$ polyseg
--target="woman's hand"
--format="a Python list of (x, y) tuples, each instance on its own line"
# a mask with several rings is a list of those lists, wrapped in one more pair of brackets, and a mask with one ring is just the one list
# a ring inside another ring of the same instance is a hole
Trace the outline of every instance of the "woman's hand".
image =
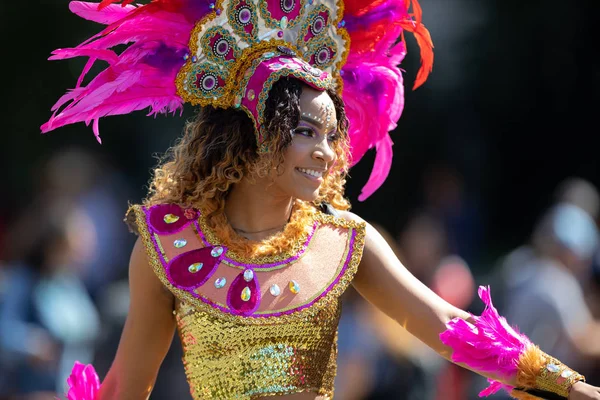
[(576, 382), (571, 388), (569, 396), (569, 400), (600, 400), (600, 388), (588, 384), (583, 382)]

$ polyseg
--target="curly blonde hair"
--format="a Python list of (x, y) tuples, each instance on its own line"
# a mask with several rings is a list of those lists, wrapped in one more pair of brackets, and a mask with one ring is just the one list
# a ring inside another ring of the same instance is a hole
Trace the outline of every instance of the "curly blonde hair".
[[(210, 227), (219, 227), (225, 222), (224, 211), (225, 199), (232, 186), (246, 177), (264, 177), (282, 164), (285, 150), (292, 143), (292, 130), (298, 125), (300, 118), (300, 109), (299, 105), (303, 84), (295, 78), (283, 78), (274, 84), (269, 94), (265, 109), (265, 142), (269, 151), (264, 153), (258, 152), (254, 127), (250, 119), (243, 110), (206, 107), (200, 109), (195, 120), (186, 124), (183, 135), (173, 147), (169, 149), (155, 170), (148, 195), (144, 202), (147, 206), (162, 203), (177, 203), (184, 207), (195, 207), (201, 209)], [(351, 206), (344, 196), (344, 187), (350, 161), (348, 130), (348, 123), (342, 99), (334, 90), (327, 90), (336, 108), (338, 139), (332, 145), (337, 159), (328, 172), (320, 189), (315, 205), (325, 202), (340, 210), (347, 210)]]

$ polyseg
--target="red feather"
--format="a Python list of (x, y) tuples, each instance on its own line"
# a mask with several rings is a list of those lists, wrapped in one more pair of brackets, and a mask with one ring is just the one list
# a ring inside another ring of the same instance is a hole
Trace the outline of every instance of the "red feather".
[[(110, 5), (111, 4), (118, 3), (122, 0), (102, 0), (98, 7), (98, 10), (100, 10)], [(134, 0), (123, 0), (122, 5), (122, 7), (124, 7), (134, 2), (132, 1)]]
[[(427, 79), (433, 67), (434, 58), (433, 49), (433, 43), (429, 32), (422, 23), (422, 9), (417, 0), (412, 0), (413, 12), (414, 20), (408, 20), (400, 21), (400, 26), (405, 30), (414, 34), (420, 49), (421, 62), (421, 66), (417, 74), (413, 88), (413, 90), (422, 85)], [(406, 5), (410, 3), (410, 0), (405, 0)]]

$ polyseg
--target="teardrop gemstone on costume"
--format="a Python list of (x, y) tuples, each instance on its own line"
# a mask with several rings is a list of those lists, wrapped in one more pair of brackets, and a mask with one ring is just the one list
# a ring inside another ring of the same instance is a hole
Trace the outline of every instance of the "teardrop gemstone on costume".
[(275, 297), (280, 295), (281, 294), (281, 290), (279, 286), (277, 284), (273, 284), (270, 288), (270, 291), (271, 295), (275, 296)]
[(176, 239), (174, 242), (174, 247), (177, 248), (181, 248), (187, 245), (187, 241), (184, 239)]
[(554, 364), (548, 364), (546, 368), (547, 368), (547, 370), (553, 373), (556, 373), (560, 371), (560, 367), (558, 365)]
[(573, 375), (574, 372), (570, 370), (566, 369), (568, 370), (564, 370), (561, 374), (561, 377), (566, 378), (568, 378)]
[(241, 299), (246, 302), (250, 300), (251, 296), (251, 291), (249, 287), (245, 287), (242, 291), (241, 295)]
[(219, 289), (223, 288), (226, 284), (227, 281), (225, 277), (221, 277), (216, 279), (214, 284), (217, 289)]
[(172, 214), (166, 214), (163, 219), (165, 223), (170, 224), (172, 224), (178, 221), (180, 217), (176, 215)]
[(229, 288), (227, 296), (227, 304), (235, 314), (247, 315), (251, 314), (257, 310), (260, 303), (260, 290), (258, 281), (255, 273), (250, 281), (246, 281), (244, 274), (244, 272), (242, 272), (234, 279)]
[(254, 277), (254, 272), (250, 269), (246, 269), (243, 274), (244, 278), (245, 281), (248, 282), (252, 281)]
[(292, 293), (297, 294), (298, 294), (300, 290), (300, 286), (299, 285), (296, 281), (292, 280), (289, 283), (289, 288)]
[(203, 265), (203, 263), (193, 263), (188, 267), (188, 271), (191, 273), (196, 273), (202, 269)]
[(224, 248), (220, 246), (215, 246), (211, 251), (212, 258), (213, 257), (218, 257), (222, 255), (224, 251)]
[(288, 18), (285, 16), (283, 16), (280, 21), (279, 27), (280, 25), (281, 29), (286, 29), (288, 25)]
[(165, 234), (171, 234), (179, 231), (192, 222), (185, 217), (184, 210), (179, 206), (175, 204), (161, 204), (159, 205), (153, 206), (147, 209), (148, 219), (149, 224), (154, 233)]
[(179, 288), (184, 289), (194, 289), (204, 284), (215, 272), (220, 262), (220, 257), (215, 257), (211, 254), (215, 247), (210, 246), (204, 248), (192, 250), (178, 255), (171, 259), (166, 269), (167, 277), (170, 283)]

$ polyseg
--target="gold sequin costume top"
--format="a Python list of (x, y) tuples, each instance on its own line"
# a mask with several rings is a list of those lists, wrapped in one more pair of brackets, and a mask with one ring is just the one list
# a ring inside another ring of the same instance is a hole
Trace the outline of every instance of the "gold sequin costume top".
[(311, 231), (297, 243), (295, 254), (276, 255), (258, 260), (244, 259), (218, 243), (199, 212), (170, 204), (149, 207), (133, 206), (137, 227), (156, 275), (178, 300), (175, 312), (179, 334), (183, 348), (183, 362), (192, 397), (196, 399), (246, 399), (309, 391), (332, 399), (336, 369), (337, 347), (337, 329), (341, 311), (340, 297), (355, 275), (363, 251), (365, 230), (364, 224), (348, 221), (319, 212), (315, 214)]

